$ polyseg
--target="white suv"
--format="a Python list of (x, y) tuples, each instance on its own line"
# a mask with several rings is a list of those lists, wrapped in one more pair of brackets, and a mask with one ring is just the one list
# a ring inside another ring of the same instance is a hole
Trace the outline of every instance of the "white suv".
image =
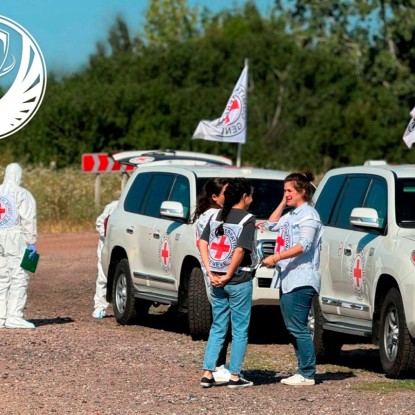
[(384, 164), (375, 167), (361, 166), (335, 169), (328, 172), (320, 183), (313, 198), (325, 228), (322, 247), (320, 270), (322, 278), (322, 286), (319, 299), (314, 302), (314, 317), (311, 321), (317, 355), (321, 358), (332, 357), (339, 353), (341, 346), (349, 340), (348, 335), (361, 336), (379, 345), (381, 363), (386, 374), (391, 377), (400, 377), (415, 369), (415, 175), (415, 166), (393, 166)]
[[(223, 166), (161, 165), (150, 163), (142, 166), (133, 173), (122, 194), (118, 206), (108, 220), (105, 243), (102, 254), (102, 265), (108, 279), (107, 292), (107, 300), (112, 303), (116, 320), (122, 324), (127, 324), (133, 320), (136, 315), (147, 311), (151, 303), (171, 304), (176, 305), (188, 314), (189, 331), (192, 336), (198, 338), (208, 335), (211, 323), (211, 311), (201, 270), (195, 236), (195, 229), (190, 220), (196, 205), (198, 195), (209, 178), (218, 177), (247, 177), (254, 185), (254, 195), (250, 210), (258, 220), (266, 220), (283, 197), (283, 182), (288, 173), (279, 171)], [(253, 298), (253, 305), (278, 305), (278, 292), (269, 288), (273, 271), (264, 267), (259, 269), (254, 279)], [(260, 257), (273, 254), (275, 235), (265, 231), (258, 233), (258, 249)]]

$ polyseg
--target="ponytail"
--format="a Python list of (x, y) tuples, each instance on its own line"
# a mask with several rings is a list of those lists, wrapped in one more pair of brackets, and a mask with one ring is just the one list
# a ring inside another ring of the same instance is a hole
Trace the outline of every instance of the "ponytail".
[(253, 194), (253, 188), (251, 183), (248, 179), (244, 178), (234, 178), (229, 180), (228, 185), (225, 191), (225, 200), (223, 208), (220, 213), (220, 218), (222, 222), (215, 231), (216, 236), (220, 236), (224, 234), (223, 224), (227, 222), (228, 216), (233, 206), (240, 202), (244, 194)]

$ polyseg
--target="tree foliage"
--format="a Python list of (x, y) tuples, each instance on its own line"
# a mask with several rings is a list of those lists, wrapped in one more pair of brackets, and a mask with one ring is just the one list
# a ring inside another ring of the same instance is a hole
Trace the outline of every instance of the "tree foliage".
[(249, 59), (248, 137), (243, 149), (243, 164), (288, 170), (308, 167), (319, 173), (336, 166), (362, 163), (367, 159), (385, 159), (394, 163), (411, 162), (413, 158), (401, 138), (409, 118), (408, 112), (415, 104), (415, 81), (412, 70), (415, 66), (414, 29), (408, 22), (415, 17), (413, 1), (316, 0), (276, 1), (274, 10), (266, 18), (260, 14), (254, 2), (215, 14), (190, 8), (185, 0), (153, 0), (149, 3), (143, 35), (132, 34), (122, 18), (117, 17), (108, 34), (107, 41), (98, 45), (87, 66), (77, 73), (60, 79), (51, 78), (44, 101), (34, 120), (17, 134), (0, 142), (1, 153), (32, 164), (56, 162), (59, 167), (79, 165), (82, 153), (133, 149), (171, 148), (226, 154), (236, 158), (236, 145), (191, 139), (192, 135), (200, 119), (214, 119), (220, 116), (243, 67), (245, 58)]

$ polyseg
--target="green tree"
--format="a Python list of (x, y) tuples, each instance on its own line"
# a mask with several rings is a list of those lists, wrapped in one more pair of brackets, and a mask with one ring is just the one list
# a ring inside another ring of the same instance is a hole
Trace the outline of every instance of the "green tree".
[(146, 12), (146, 20), (144, 26), (144, 33), (146, 41), (150, 45), (165, 47), (173, 43), (185, 41), (192, 38), (197, 33), (198, 11), (196, 7), (192, 8), (187, 5), (187, 0), (150, 0), (148, 8)]

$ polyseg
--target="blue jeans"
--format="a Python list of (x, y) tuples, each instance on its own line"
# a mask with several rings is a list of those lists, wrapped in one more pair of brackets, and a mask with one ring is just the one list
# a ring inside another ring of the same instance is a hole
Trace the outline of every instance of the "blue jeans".
[(231, 322), (232, 338), (229, 369), (231, 373), (236, 375), (240, 374), (247, 347), (248, 339), (248, 331), (250, 319), (252, 302), (252, 281), (248, 281), (243, 283), (235, 285), (227, 285), (222, 288), (212, 287), (211, 293), (213, 321), (210, 332), (205, 352), (203, 367), (206, 370), (213, 371), (215, 370), (220, 352), (225, 340), (230, 321)]
[(298, 368), (297, 372), (306, 378), (313, 379), (316, 372), (316, 357), (312, 337), (308, 328), (308, 317), (312, 304), (312, 300), (316, 292), (312, 287), (307, 286), (298, 288), (288, 293), (280, 293), (280, 306), (282, 314), (286, 327), (290, 334), (294, 337), (293, 344), (298, 363)]

